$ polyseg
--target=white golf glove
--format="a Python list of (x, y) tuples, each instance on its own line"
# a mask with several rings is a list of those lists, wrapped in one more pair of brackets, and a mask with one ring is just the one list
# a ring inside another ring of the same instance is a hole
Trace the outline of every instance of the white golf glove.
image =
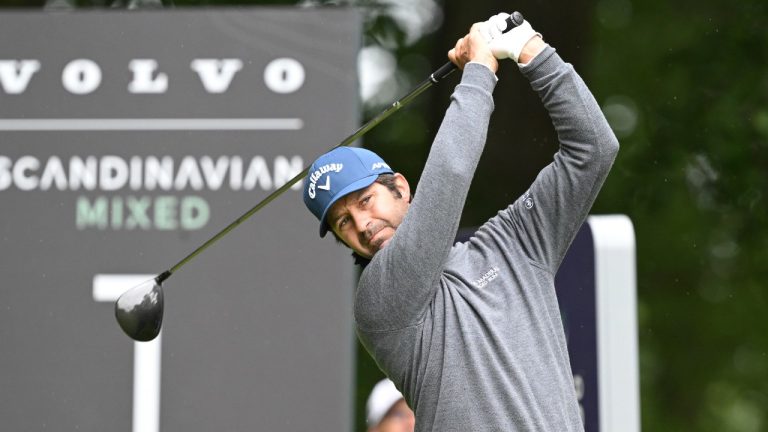
[(483, 29), (492, 52), (498, 60), (510, 58), (517, 62), (521, 52), (526, 43), (533, 37), (542, 35), (536, 32), (525, 19), (522, 24), (512, 29), (505, 33), (501, 33), (507, 28), (507, 20), (510, 15), (506, 13), (500, 13), (488, 19)]

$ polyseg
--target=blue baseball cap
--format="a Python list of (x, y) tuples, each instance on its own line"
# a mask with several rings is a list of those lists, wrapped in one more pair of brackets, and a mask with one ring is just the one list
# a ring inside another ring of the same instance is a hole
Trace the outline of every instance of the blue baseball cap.
[(370, 186), (381, 174), (393, 174), (394, 172), (384, 160), (376, 154), (366, 149), (342, 146), (332, 150), (318, 158), (310, 167), (305, 181), (303, 197), (305, 205), (320, 221), (319, 237), (324, 237), (329, 229), (326, 219), (327, 212), (334, 203), (344, 196), (348, 194)]

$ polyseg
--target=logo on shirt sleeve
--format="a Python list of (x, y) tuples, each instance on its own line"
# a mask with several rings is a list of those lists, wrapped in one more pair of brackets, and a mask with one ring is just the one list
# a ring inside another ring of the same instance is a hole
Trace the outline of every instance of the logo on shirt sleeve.
[(530, 192), (530, 190), (529, 190), (525, 192), (525, 193), (521, 198), (523, 204), (525, 208), (529, 210), (533, 208), (534, 206), (534, 202)]

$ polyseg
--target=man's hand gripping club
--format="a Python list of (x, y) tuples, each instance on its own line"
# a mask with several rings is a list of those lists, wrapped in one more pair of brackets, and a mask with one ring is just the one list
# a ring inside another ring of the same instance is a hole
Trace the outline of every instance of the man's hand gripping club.
[(491, 17), (487, 21), (473, 24), (468, 35), (458, 40), (454, 48), (449, 51), (448, 58), (462, 70), (466, 63), (473, 62), (484, 64), (495, 73), (498, 68), (498, 60), (510, 58), (519, 63), (526, 64), (546, 46), (545, 42), (541, 39), (541, 34), (534, 31), (529, 23), (525, 21), (505, 33), (504, 31), (509, 25), (510, 15), (506, 13), (500, 13)]
[(464, 37), (458, 39), (454, 48), (448, 52), (448, 57), (450, 61), (456, 65), (459, 69), (463, 69), (466, 64), (470, 62), (474, 62), (484, 64), (495, 73), (498, 69), (498, 62), (490, 48), (488, 41), (487, 32), (485, 28), (488, 24), (485, 22), (473, 24), (468, 34)]

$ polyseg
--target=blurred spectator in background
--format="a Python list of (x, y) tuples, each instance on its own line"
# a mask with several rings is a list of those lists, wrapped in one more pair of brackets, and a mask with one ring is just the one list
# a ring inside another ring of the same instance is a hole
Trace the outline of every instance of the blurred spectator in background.
[(366, 405), (366, 419), (368, 427), (368, 432), (413, 432), (415, 427), (415, 418), (414, 414), (405, 401), (402, 394), (397, 390), (393, 382), (388, 379), (383, 379), (375, 385), (368, 398)]

